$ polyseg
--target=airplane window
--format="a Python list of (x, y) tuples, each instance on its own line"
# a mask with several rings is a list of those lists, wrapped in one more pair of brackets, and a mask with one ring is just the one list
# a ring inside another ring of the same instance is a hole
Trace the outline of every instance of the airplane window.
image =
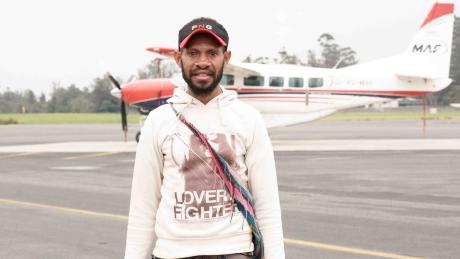
[(247, 86), (263, 86), (264, 84), (264, 77), (262, 76), (249, 76), (244, 78), (244, 85)]
[(304, 86), (304, 82), (303, 78), (296, 77), (292, 77), (290, 78), (289, 79), (289, 87), (291, 87), (300, 88)]
[(318, 87), (322, 87), (323, 85), (323, 78), (309, 78), (309, 87), (313, 88)]
[(234, 84), (234, 75), (228, 74), (223, 74), (222, 79), (221, 78), (220, 84), (227, 86), (235, 85)]
[(284, 84), (284, 78), (282, 77), (270, 77), (269, 80), (269, 86), (274, 87), (282, 87)]

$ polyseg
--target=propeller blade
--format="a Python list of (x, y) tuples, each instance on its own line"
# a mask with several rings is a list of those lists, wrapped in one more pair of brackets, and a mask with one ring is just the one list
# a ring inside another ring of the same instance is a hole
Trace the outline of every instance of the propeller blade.
[(122, 99), (121, 104), (121, 110), (120, 108), (121, 113), (121, 117), (122, 129), (124, 133), (124, 137), (125, 143), (127, 140), (127, 133), (128, 129), (127, 118), (126, 106), (124, 101)]
[(121, 86), (119, 82), (109, 73), (107, 73), (107, 76), (112, 83), (120, 90), (121, 90)]
[[(122, 129), (124, 134), (124, 140), (126, 143), (127, 139), (127, 135), (128, 129), (127, 118), (126, 105), (122, 97), (123, 96), (120, 96), (121, 104), (120, 110), (121, 116)], [(120, 83), (109, 73), (107, 73), (107, 76), (109, 79), (117, 89), (122, 90)]]

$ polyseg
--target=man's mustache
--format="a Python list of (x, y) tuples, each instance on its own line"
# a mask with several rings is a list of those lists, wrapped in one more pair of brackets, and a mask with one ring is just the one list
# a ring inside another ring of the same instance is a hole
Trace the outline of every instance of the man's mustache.
[(214, 71), (210, 69), (194, 69), (191, 71), (191, 75), (194, 76), (200, 74), (206, 74), (210, 76), (214, 76), (215, 75), (215, 71)]

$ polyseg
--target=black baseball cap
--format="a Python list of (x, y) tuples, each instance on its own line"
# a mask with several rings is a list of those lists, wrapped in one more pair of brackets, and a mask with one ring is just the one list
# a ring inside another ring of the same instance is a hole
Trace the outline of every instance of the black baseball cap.
[(182, 28), (179, 32), (179, 39), (178, 43), (179, 45), (179, 49), (183, 48), (191, 38), (194, 35), (198, 33), (207, 33), (211, 35), (222, 45), (227, 48), (229, 40), (228, 34), (225, 28), (219, 23), (215, 20), (210, 18), (201, 17), (194, 19), (182, 27)]

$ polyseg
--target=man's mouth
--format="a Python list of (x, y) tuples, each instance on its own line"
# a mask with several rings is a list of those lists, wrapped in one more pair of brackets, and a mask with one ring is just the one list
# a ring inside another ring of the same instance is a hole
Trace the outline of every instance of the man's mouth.
[(197, 71), (192, 74), (192, 76), (199, 80), (206, 80), (210, 79), (213, 75), (213, 73), (209, 71)]

